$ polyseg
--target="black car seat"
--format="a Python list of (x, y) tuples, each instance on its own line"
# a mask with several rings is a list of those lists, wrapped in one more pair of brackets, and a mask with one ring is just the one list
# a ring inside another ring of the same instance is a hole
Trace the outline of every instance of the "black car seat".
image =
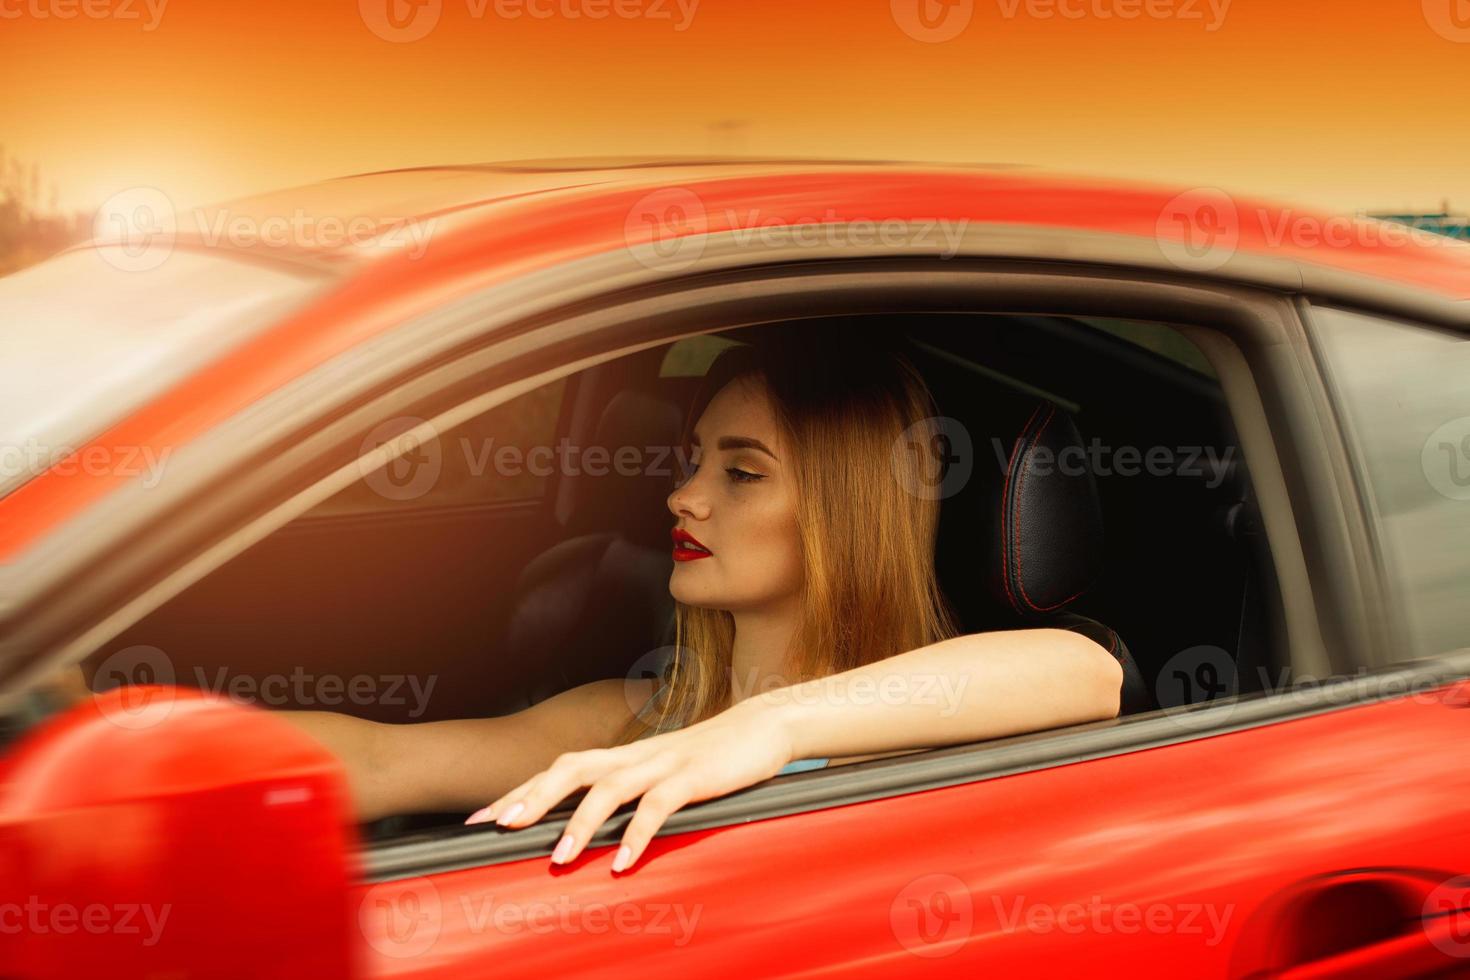
[[(674, 522), (665, 501), (673, 486), (676, 462), (671, 454), (645, 453), (643, 449), (677, 447), (683, 419), (679, 406), (655, 392), (627, 388), (612, 396), (599, 418), (591, 444), (610, 450), (605, 474), (579, 473), (574, 506), (566, 527), (569, 536), (528, 563), (516, 583), (517, 596), (504, 643), (504, 654), (514, 662), (539, 664), (525, 697), (528, 704), (592, 680), (619, 676), (641, 656), (653, 649), (674, 607), (667, 585), (673, 568), (670, 532)], [(620, 446), (640, 449), (638, 473), (622, 472), (612, 462)]]
[[(1031, 397), (989, 404), (985, 410), (990, 431), (1017, 433), (1007, 452), (1004, 436), (992, 436), (989, 446), (974, 439), (974, 471), (963, 490), (942, 508), (939, 549), (940, 580), (966, 631), (1044, 627), (1060, 628), (1083, 633), (1108, 650), (1124, 668), (1121, 714), (1150, 710), (1155, 706), (1147, 684), (1122, 638), (1111, 628), (1070, 608), (1089, 591), (1102, 572), (1103, 528), (1101, 506), (1093, 474), (1083, 462), (1083, 440), (1071, 415), (1053, 401)], [(978, 542), (981, 572), (976, 582), (974, 545)], [(1015, 420), (1023, 410), (1028, 414), (1017, 430)]]

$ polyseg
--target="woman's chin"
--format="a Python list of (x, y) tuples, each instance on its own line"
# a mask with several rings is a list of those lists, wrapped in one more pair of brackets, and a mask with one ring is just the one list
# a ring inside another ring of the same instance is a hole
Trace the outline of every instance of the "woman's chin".
[(687, 578), (685, 570), (677, 564), (669, 582), (669, 591), (673, 599), (679, 603), (689, 607), (711, 609), (720, 608), (718, 597), (710, 588), (695, 587)]
[(671, 583), (669, 591), (672, 598), (677, 602), (682, 605), (694, 608), (705, 608), (706, 604), (704, 598), (698, 591), (680, 587)]

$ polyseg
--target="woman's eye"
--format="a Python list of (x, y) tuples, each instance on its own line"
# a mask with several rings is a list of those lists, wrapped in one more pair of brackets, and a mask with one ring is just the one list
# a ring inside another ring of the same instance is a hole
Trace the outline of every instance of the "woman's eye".
[(744, 483), (753, 482), (764, 479), (764, 475), (743, 470), (737, 467), (730, 467), (725, 470), (732, 480), (737, 483)]

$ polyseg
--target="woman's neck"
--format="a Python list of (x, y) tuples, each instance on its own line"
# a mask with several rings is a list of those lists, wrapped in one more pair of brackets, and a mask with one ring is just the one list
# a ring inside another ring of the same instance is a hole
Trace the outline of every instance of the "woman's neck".
[(792, 684), (799, 680), (790, 673), (790, 649), (797, 627), (800, 608), (799, 601), (793, 600), (782, 607), (738, 612), (733, 615), (735, 628), (731, 662), (731, 704), (766, 691)]

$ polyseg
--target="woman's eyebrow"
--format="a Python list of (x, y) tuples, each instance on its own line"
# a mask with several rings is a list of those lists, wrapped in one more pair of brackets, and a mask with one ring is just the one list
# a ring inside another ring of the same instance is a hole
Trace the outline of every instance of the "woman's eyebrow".
[[(717, 441), (717, 449), (722, 450), (754, 449), (765, 453), (775, 460), (779, 461), (773, 451), (760, 441), (752, 437), (740, 436), (721, 436)], [(701, 444), (699, 435), (696, 431), (692, 436), (692, 445), (698, 448)]]

